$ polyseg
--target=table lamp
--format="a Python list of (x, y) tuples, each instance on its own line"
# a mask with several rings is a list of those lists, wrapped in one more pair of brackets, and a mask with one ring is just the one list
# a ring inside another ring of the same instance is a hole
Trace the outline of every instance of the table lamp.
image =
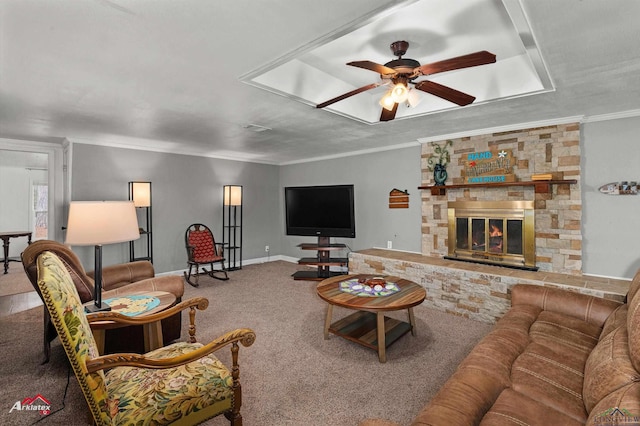
[(65, 244), (84, 246), (95, 245), (94, 292), (94, 305), (85, 307), (87, 312), (107, 311), (111, 309), (108, 305), (102, 306), (102, 245), (118, 243), (134, 240), (140, 237), (136, 212), (133, 201), (72, 201), (70, 204)]

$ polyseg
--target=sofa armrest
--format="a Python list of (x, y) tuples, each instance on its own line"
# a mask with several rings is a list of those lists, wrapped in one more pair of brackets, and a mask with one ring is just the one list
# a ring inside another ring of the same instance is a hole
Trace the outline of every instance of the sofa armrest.
[[(154, 277), (155, 274), (153, 266), (149, 261), (136, 261), (127, 263), (107, 266), (102, 269), (102, 279), (103, 290), (112, 290), (135, 282)], [(87, 273), (90, 277), (94, 278), (94, 270)]]
[(555, 312), (581, 319), (591, 324), (602, 326), (607, 318), (621, 303), (615, 301), (561, 289), (549, 287), (525, 284), (518, 284), (513, 287), (511, 296), (512, 306), (521, 305), (532, 305), (544, 310)]

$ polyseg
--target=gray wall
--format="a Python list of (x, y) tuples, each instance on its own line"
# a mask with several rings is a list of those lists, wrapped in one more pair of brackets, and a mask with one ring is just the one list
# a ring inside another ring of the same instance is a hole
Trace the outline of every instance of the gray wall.
[(640, 147), (637, 136), (640, 132), (640, 117), (584, 123), (582, 129), (583, 248), (583, 272), (587, 274), (631, 278), (640, 267), (640, 195), (631, 195), (615, 196), (603, 194), (598, 191), (599, 186), (612, 182), (627, 181), (640, 181)]
[[(313, 253), (304, 252), (295, 246), (303, 242), (316, 242), (313, 237), (285, 236), (284, 203), (284, 187), (293, 186), (340, 184), (354, 184), (355, 192), (356, 239), (336, 238), (331, 242), (346, 243), (353, 251), (373, 247), (387, 247), (387, 241), (392, 241), (393, 249), (421, 252), (421, 195), (418, 189), (421, 177), (420, 164), (421, 147), (417, 145), (413, 147), (321, 161), (281, 166), (279, 198), (280, 216), (279, 230), (283, 236), (282, 254), (294, 257), (313, 256)], [(401, 190), (408, 190), (410, 197), (410, 209), (392, 209), (388, 208), (389, 192), (395, 188)], [(340, 254), (331, 253), (336, 257)]]
[[(200, 222), (210, 227), (218, 241), (222, 242), (222, 186), (227, 184), (244, 185), (243, 224), (243, 259), (251, 259), (265, 257), (264, 246), (268, 244), (277, 252), (280, 234), (279, 200), (273, 195), (278, 193), (278, 167), (274, 166), (199, 157), (78, 144), (74, 144), (73, 152), (72, 191), (72, 200), (126, 200), (128, 196), (128, 181), (152, 181), (154, 265), (158, 273), (186, 269), (186, 254), (183, 234), (190, 224)], [(104, 266), (128, 261), (128, 244), (115, 244), (103, 247)], [(93, 249), (85, 247), (72, 247), (80, 256), (86, 268), (93, 269)]]
[[(392, 241), (394, 249), (421, 252), (421, 191), (417, 190), (420, 180), (420, 146), (321, 161), (279, 166), (271, 166), (197, 157), (74, 144), (72, 200), (127, 199), (127, 182), (134, 180), (148, 180), (153, 182), (154, 259), (158, 272), (185, 269), (184, 231), (189, 224), (200, 221), (211, 226), (219, 236), (221, 230), (222, 186), (226, 184), (243, 184), (245, 189), (244, 224), (244, 259), (265, 258), (264, 245), (270, 245), (270, 256), (282, 255), (294, 258), (313, 255), (300, 250), (297, 245), (303, 242), (313, 242), (313, 238), (285, 236), (283, 187), (288, 186), (336, 184), (355, 184), (356, 239), (337, 238), (332, 241), (345, 243), (353, 250), (375, 247), (386, 247), (387, 241)], [(640, 181), (640, 150), (636, 141), (640, 128), (640, 117), (590, 122), (582, 124), (583, 256), (583, 271), (587, 274), (614, 277), (631, 278), (640, 267), (640, 251), (637, 247), (640, 236), (640, 196), (611, 196), (598, 193), (598, 187), (609, 182), (628, 180)], [(410, 209), (388, 209), (388, 193), (395, 188), (410, 191)], [(105, 265), (128, 260), (128, 245), (105, 246)], [(92, 269), (93, 255), (91, 249), (76, 247), (86, 265)]]

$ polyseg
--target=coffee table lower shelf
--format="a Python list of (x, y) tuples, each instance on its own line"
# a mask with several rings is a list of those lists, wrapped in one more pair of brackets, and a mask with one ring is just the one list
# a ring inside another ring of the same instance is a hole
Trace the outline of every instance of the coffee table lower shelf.
[[(377, 314), (364, 311), (358, 311), (333, 323), (329, 328), (329, 332), (347, 339), (374, 350), (378, 351), (377, 324)], [(406, 322), (384, 316), (385, 338), (385, 348), (389, 346), (405, 334), (411, 331), (411, 325)]]

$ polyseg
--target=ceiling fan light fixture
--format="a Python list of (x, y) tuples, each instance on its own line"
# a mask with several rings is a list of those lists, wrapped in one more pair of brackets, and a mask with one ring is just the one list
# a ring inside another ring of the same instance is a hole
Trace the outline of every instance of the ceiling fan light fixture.
[(393, 99), (395, 103), (402, 103), (406, 101), (407, 101), (409, 91), (405, 83), (398, 83), (392, 88), (391, 92), (391, 96)]
[(408, 106), (413, 107), (411, 108), (415, 107), (421, 102), (422, 98), (417, 90), (411, 89), (408, 94), (407, 99)]
[(379, 104), (385, 109), (389, 111), (393, 109), (395, 103), (396, 103), (392, 95), (392, 91), (389, 91), (380, 99)]

